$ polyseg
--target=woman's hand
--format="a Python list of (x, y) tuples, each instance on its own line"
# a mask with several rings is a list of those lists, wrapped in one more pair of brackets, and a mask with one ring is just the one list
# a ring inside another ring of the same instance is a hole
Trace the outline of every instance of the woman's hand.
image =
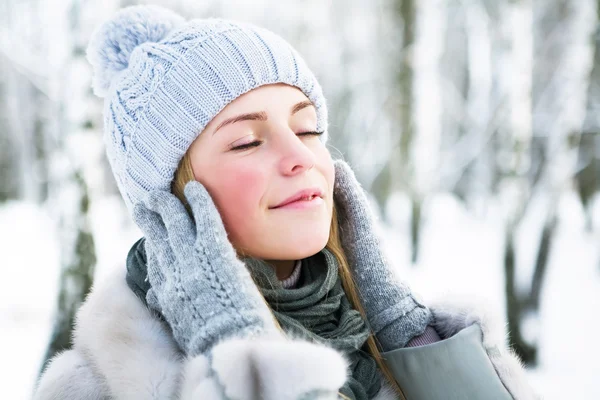
[(348, 164), (341, 160), (335, 160), (335, 172), (334, 198), (337, 212), (342, 244), (360, 294), (368, 321), (384, 351), (404, 347), (410, 339), (423, 333), (432, 318), (429, 310), (415, 299), (409, 287), (394, 276), (383, 252), (381, 243), (375, 231), (376, 227), (366, 194)]
[(148, 277), (152, 287), (147, 295), (149, 307), (161, 312), (171, 327), (175, 339), (181, 349), (190, 357), (203, 353), (225, 338), (273, 335), (280, 337), (270, 311), (242, 261), (237, 258), (235, 250), (229, 241), (219, 213), (206, 189), (198, 181), (190, 181), (183, 190), (195, 219), (190, 217), (182, 202), (170, 192), (159, 190), (152, 192), (144, 203), (138, 203), (134, 209), (134, 219), (146, 237), (146, 250), (148, 257)]

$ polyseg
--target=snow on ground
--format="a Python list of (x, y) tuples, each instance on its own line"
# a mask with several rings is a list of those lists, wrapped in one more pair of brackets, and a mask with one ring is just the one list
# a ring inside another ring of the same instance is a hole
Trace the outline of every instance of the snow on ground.
[(0, 284), (0, 374), (3, 378), (3, 398), (20, 400), (30, 398), (31, 385), (35, 378), (45, 350), (51, 325), (57, 286), (58, 272), (58, 244), (54, 239), (52, 222), (45, 213), (32, 204), (22, 203), (10, 203), (0, 208), (0, 266), (2, 273)]
[[(529, 372), (531, 382), (545, 399), (575, 398), (580, 399), (600, 399), (600, 386), (596, 384), (597, 372), (596, 361), (600, 356), (600, 342), (595, 337), (600, 327), (598, 320), (590, 317), (600, 306), (600, 291), (599, 234), (585, 233), (581, 209), (569, 194), (561, 200), (559, 209), (560, 221), (551, 256), (539, 319), (532, 319), (526, 328), (528, 337), (539, 338), (540, 366)], [(54, 225), (47, 213), (31, 204), (14, 202), (0, 207), (0, 237), (3, 278), (0, 282), (0, 376), (11, 377), (4, 380), (4, 398), (20, 400), (29, 399), (49, 335), (56, 294), (58, 274), (58, 244), (55, 240)], [(388, 216), (397, 228), (387, 228), (386, 244), (403, 278), (426, 300), (448, 292), (458, 292), (486, 302), (497, 312), (504, 313), (502, 263), (502, 223), (497, 205), (491, 204), (475, 219), (450, 195), (437, 195), (425, 203), (420, 256), (417, 266), (411, 266), (406, 233), (408, 203), (399, 195), (390, 200)], [(109, 269), (122, 267), (128, 248), (141, 234), (132, 226), (116, 198), (109, 198), (92, 205), (92, 222), (98, 253), (97, 279), (102, 279)], [(534, 229), (526, 227), (518, 236), (519, 263), (532, 259)]]
[[(59, 276), (59, 244), (56, 240), (56, 227), (47, 212), (31, 204), (14, 202), (0, 207), (0, 267), (4, 277), (0, 282), (0, 376), (4, 377), (2, 399), (27, 400), (31, 398), (33, 383), (36, 380), (52, 327)], [(92, 223), (98, 255), (96, 279), (103, 279), (109, 270), (124, 265), (125, 257), (129, 248), (141, 235), (124, 217), (117, 198), (109, 198), (92, 205)]]

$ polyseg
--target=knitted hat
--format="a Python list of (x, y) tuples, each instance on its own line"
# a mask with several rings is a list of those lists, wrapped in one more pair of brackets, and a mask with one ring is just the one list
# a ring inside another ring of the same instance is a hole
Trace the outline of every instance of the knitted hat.
[(186, 21), (172, 11), (156, 6), (131, 6), (121, 10), (94, 31), (87, 50), (87, 58), (93, 67), (94, 76), (92, 86), (95, 94), (104, 98), (104, 139), (107, 155), (119, 189), (130, 211), (151, 191), (157, 189), (170, 190), (175, 171), (188, 148), (207, 125), (225, 106), (244, 93), (266, 84), (283, 83), (297, 87), (314, 103), (317, 115), (317, 130), (326, 132), (319, 138), (327, 141), (327, 105), (321, 87), (301, 56), (282, 38), (267, 30), (248, 23), (212, 18)]

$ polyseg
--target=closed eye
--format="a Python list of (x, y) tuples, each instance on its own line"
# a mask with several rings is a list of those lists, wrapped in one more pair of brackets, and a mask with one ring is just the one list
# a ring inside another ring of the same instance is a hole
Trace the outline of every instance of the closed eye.
[[(259, 146), (262, 144), (262, 141), (255, 141), (249, 143), (237, 146), (231, 148), (231, 150), (238, 151), (240, 151)], [(296, 134), (299, 136), (319, 136), (323, 134), (324, 132), (313, 131), (309, 131), (307, 132), (303, 132)]]
[(311, 135), (318, 136), (322, 135), (325, 132), (312, 131), (308, 131), (310, 132), (306, 132), (298, 133), (299, 136)]
[(259, 146), (262, 142), (260, 141), (256, 141), (233, 147), (231, 147), (231, 150), (237, 151), (244, 150), (250, 148)]

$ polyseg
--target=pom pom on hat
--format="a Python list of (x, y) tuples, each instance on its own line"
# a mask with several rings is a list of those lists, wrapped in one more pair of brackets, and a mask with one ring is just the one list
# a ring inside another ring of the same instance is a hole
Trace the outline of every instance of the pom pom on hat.
[(94, 75), (92, 85), (95, 94), (100, 97), (105, 97), (114, 77), (121, 71), (127, 68), (131, 54), (136, 47), (147, 42), (158, 42), (167, 36), (170, 31), (178, 25), (185, 22), (184, 18), (170, 10), (159, 6), (153, 6), (140, 5), (125, 8), (118, 12), (110, 19), (99, 26), (92, 35), (87, 50), (87, 58), (93, 68)]

